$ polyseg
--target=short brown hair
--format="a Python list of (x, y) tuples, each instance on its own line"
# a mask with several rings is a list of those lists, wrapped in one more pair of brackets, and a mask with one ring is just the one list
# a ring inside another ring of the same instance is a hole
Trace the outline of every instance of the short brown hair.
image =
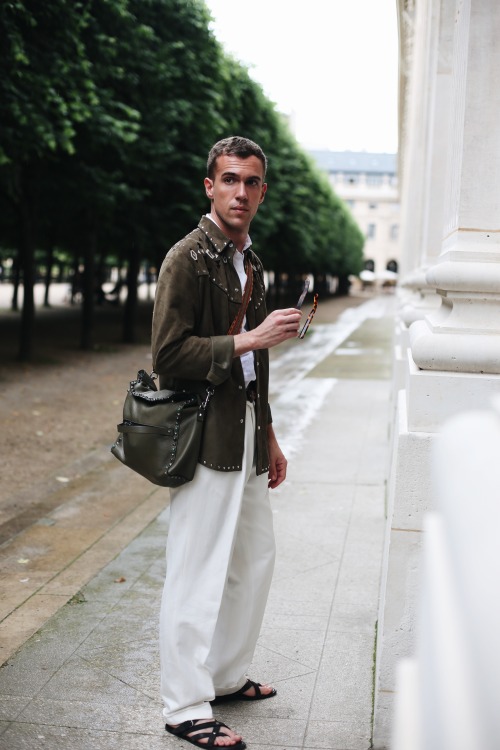
[(211, 149), (208, 156), (207, 165), (207, 175), (210, 179), (214, 179), (216, 161), (219, 156), (226, 155), (233, 155), (242, 158), (247, 158), (251, 156), (256, 156), (261, 162), (263, 166), (265, 176), (267, 169), (267, 158), (260, 146), (251, 140), (240, 136), (231, 136), (217, 142)]

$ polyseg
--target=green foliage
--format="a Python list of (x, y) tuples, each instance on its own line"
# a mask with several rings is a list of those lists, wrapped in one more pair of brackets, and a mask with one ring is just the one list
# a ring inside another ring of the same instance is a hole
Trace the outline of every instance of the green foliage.
[(265, 200), (252, 225), (252, 235), (265, 266), (279, 272), (298, 275), (307, 272), (336, 275), (347, 275), (361, 271), (363, 237), (345, 204), (334, 193), (325, 175), (319, 171), (313, 161), (298, 145), (283, 119), (264, 95), (259, 85), (252, 80), (246, 68), (233, 59), (226, 57), (223, 70), (225, 98), (232, 103), (221, 137), (228, 133), (236, 133), (254, 140), (260, 144), (268, 156), (269, 164), (267, 179), (269, 187)]
[(54, 247), (77, 259), (85, 255), (89, 263), (98, 254), (101, 264), (110, 258), (137, 264), (140, 257), (157, 266), (170, 245), (191, 229), (207, 206), (203, 188), (206, 155), (214, 141), (232, 134), (246, 136), (260, 143), (269, 158), (268, 193), (252, 227), (252, 237), (267, 269), (294, 275), (307, 273), (345, 275), (361, 270), (363, 238), (350, 213), (309, 158), (297, 144), (283, 119), (242, 64), (226, 55), (210, 30), (210, 17), (203, 0), (52, 0), (46, 3), (35, 0), (0, 0), (0, 69), (0, 255), (17, 247), (27, 283), (29, 267), (38, 261), (34, 251)]
[(0, 99), (2, 127), (0, 137), (0, 164), (20, 162), (58, 150), (74, 153), (75, 126), (90, 117), (92, 107), (96, 104), (97, 94), (89, 61), (86, 56), (83, 35), (90, 18), (89, 3), (66, 0), (52, 0), (48, 3), (39, 3), (34, 0), (4, 0), (0, 5), (0, 36), (3, 40), (0, 49)]

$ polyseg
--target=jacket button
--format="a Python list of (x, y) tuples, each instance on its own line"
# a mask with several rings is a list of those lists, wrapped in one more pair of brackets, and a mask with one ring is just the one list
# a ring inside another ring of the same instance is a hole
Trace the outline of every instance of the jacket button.
[(239, 385), (239, 389), (242, 390), (243, 388), (243, 386), (241, 385)]
[(240, 423), (243, 424), (244, 420), (242, 419), (240, 419)]

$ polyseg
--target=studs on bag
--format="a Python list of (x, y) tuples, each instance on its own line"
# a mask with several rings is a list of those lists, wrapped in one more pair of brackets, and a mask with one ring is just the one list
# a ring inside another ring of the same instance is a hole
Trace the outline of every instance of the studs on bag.
[(165, 469), (165, 472), (167, 475), (174, 462), (177, 450), (178, 441), (180, 426), (181, 413), (185, 405), (187, 405), (191, 402), (181, 402), (177, 409), (176, 414), (176, 420), (175, 425), (173, 431), (173, 441), (171, 450), (170, 454), (171, 458)]
[(170, 454), (171, 458), (168, 464), (165, 468), (165, 473), (168, 474), (174, 462), (177, 451), (180, 429), (181, 415), (184, 408), (195, 405), (197, 399), (193, 397), (185, 401), (181, 401), (177, 407), (175, 424), (173, 430), (173, 441)]

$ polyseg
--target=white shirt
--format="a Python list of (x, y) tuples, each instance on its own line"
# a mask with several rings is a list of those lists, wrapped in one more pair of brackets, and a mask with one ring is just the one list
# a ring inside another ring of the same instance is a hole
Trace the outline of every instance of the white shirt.
[[(254, 362), (254, 356), (252, 350), (240, 356), (246, 386), (256, 378)], [(236, 249), (233, 256), (233, 264), (239, 276), (241, 287), (244, 292), (247, 279), (244, 267), (244, 255)], [(242, 330), (247, 330), (247, 320), (245, 315), (242, 324)], [(251, 245), (249, 236), (245, 244), (245, 248)]]
[[(245, 289), (247, 279), (244, 267), (244, 251), (251, 246), (250, 236), (248, 234), (244, 246), (242, 253), (236, 247), (233, 257), (233, 265), (238, 275), (243, 293)], [(254, 353), (251, 351), (240, 356), (246, 388), (250, 382), (256, 380), (256, 375), (254, 361)], [(242, 330), (247, 330), (247, 320), (245, 315), (242, 324)], [(218, 226), (210, 214), (205, 215)]]

